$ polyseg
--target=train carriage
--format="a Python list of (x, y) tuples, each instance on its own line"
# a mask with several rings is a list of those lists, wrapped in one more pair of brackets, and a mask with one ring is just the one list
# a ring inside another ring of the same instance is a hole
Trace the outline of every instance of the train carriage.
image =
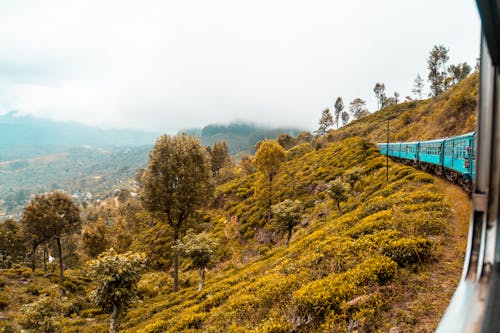
[(475, 150), (474, 147), (474, 132), (459, 136), (445, 139), (444, 150), (443, 165), (446, 169), (454, 171), (462, 175), (466, 178), (474, 179)]
[(387, 155), (399, 162), (406, 164), (412, 164), (426, 171), (431, 171), (440, 176), (446, 177), (450, 181), (455, 182), (464, 187), (467, 191), (471, 191), (472, 180), (474, 179), (475, 161), (475, 133), (471, 132), (459, 136), (434, 140), (415, 142), (379, 143), (377, 146), (383, 155)]
[(433, 140), (420, 142), (419, 149), (419, 163), (425, 163), (440, 166), (442, 165), (442, 153), (444, 142), (442, 138), (437, 140)]

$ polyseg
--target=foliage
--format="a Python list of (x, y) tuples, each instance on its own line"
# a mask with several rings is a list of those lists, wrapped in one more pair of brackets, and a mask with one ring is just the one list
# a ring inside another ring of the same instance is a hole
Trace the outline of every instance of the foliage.
[(99, 254), (103, 252), (110, 247), (110, 243), (109, 236), (110, 231), (103, 218), (99, 217), (95, 223), (84, 223), (81, 234), (81, 246), (86, 256), (90, 258), (96, 258)]
[(335, 202), (338, 210), (340, 214), (342, 214), (342, 210), (341, 209), (340, 204), (348, 199), (348, 194), (351, 189), (350, 185), (348, 183), (344, 183), (341, 179), (335, 179), (335, 180), (329, 183), (328, 186), (328, 194)]
[(376, 84), (373, 90), (377, 99), (378, 108), (379, 110), (385, 107), (386, 105), (386, 100), (387, 98), (385, 92), (385, 84), (383, 83), (376, 83)]
[(368, 110), (366, 108), (366, 102), (360, 98), (355, 98), (354, 100), (350, 102), (349, 108), (349, 112), (353, 115), (353, 119), (359, 119), (366, 116), (370, 114)]
[(429, 73), (428, 74), (428, 78), (431, 84), (430, 88), (431, 90), (431, 96), (436, 97), (443, 93), (446, 89), (446, 64), (449, 58), (448, 52), (449, 52), (448, 48), (442, 45), (435, 45), (429, 53), (429, 57), (427, 61)]
[[(57, 245), (61, 278), (63, 278), (64, 265), (62, 252), (61, 237), (75, 232), (81, 226), (80, 211), (73, 201), (68, 195), (58, 191), (42, 195), (36, 195), (28, 205), (24, 209), (22, 220), (23, 228), (27, 236), (33, 244), (33, 251), (32, 256), (34, 257), (36, 246), (53, 238), (57, 241)], [(34, 259), (32, 268), (34, 269)]]
[(145, 254), (128, 252), (123, 254), (118, 254), (112, 249), (100, 254), (98, 258), (87, 263), (90, 275), (97, 280), (97, 287), (92, 293), (92, 297), (96, 305), (106, 311), (111, 312), (111, 328), (117, 328), (117, 319), (120, 313), (128, 308), (137, 294), (137, 284), (140, 279), (140, 273), (145, 268), (146, 260)]
[(210, 156), (211, 167), (213, 176), (214, 177), (218, 176), (221, 169), (231, 163), (231, 161), (226, 141), (222, 141), (214, 143), (213, 148), (207, 145), (207, 150)]
[[(167, 222), (173, 228), (173, 242), (177, 241), (180, 236), (181, 228), (187, 219), (195, 210), (208, 203), (211, 199), (213, 191), (212, 175), (206, 151), (201, 146), (198, 140), (183, 133), (182, 135), (172, 137), (165, 135), (159, 138), (150, 154), (150, 160), (142, 178), (143, 184), (141, 200), (146, 209), (157, 214)], [(174, 249), (174, 291), (178, 291), (178, 253)]]
[(334, 105), (335, 111), (334, 110), (335, 118), (335, 123), (337, 126), (337, 130), (339, 127), (339, 125), (340, 117), (344, 108), (344, 105), (342, 97), (338, 96), (336, 100)]
[(268, 220), (270, 219), (272, 214), (271, 209), (272, 204), (273, 200), (272, 188), (273, 182), (274, 177), (276, 176), (285, 157), (285, 151), (276, 141), (272, 140), (265, 140), (260, 146), (255, 155), (255, 163), (258, 170), (262, 172), (266, 179), (267, 184)]
[(200, 282), (198, 291), (201, 291), (204, 283), (204, 271), (209, 265), (212, 259), (218, 243), (205, 231), (195, 235), (194, 230), (190, 229), (181, 241), (177, 241), (176, 248), (182, 253), (192, 260), (192, 265), (200, 270)]
[(286, 247), (288, 247), (292, 234), (293, 228), (301, 222), (302, 218), (302, 209), (301, 202), (297, 200), (293, 201), (289, 199), (285, 199), (285, 200), (279, 203), (272, 206), (272, 210), (276, 225), (283, 231), (287, 232), (287, 236)]
[(25, 305), (22, 311), (22, 316), (20, 322), (25, 328), (29, 329), (33, 332), (46, 332), (48, 333), (60, 331), (60, 317), (64, 310), (64, 308), (68, 306), (61, 298), (54, 295), (50, 295), (48, 296), (43, 296), (32, 303)]
[(414, 83), (412, 91), (412, 93), (418, 100), (422, 99), (423, 95), (424, 81), (420, 74), (417, 74), (416, 78), (414, 79)]
[(10, 268), (12, 263), (19, 263), (24, 257), (26, 250), (26, 240), (23, 234), (20, 226), (14, 219), (8, 219), (0, 223), (0, 268)]
[(319, 126), (317, 130), (314, 132), (318, 135), (322, 135), (326, 133), (333, 125), (334, 124), (334, 120), (331, 113), (329, 109), (328, 108), (324, 110), (323, 109), (321, 117), (319, 121)]
[(187, 233), (182, 239), (177, 242), (176, 246), (181, 252), (191, 259), (194, 267), (201, 269), (208, 267), (216, 248), (218, 243), (205, 231), (197, 234), (196, 235), (191, 228)]
[(355, 121), (337, 131), (331, 131), (326, 135), (328, 142), (337, 142), (346, 138), (358, 136), (364, 137), (373, 142), (387, 142), (387, 123), (389, 122), (389, 129), (390, 141), (404, 141), (429, 140), (438, 137), (452, 136), (466, 133), (474, 130), (476, 125), (476, 119), (475, 115), (477, 103), (477, 96), (479, 85), (477, 72), (475, 72), (436, 98), (419, 101), (412, 101), (394, 105)]
[(447, 84), (448, 85), (454, 85), (456, 84), (467, 77), (470, 73), (472, 69), (466, 62), (456, 65), (450, 65), (447, 69), (449, 75), (448, 79), (452, 82)]

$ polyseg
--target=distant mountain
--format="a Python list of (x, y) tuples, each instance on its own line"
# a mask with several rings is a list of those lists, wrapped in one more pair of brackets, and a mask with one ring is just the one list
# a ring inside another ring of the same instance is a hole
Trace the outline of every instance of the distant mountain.
[(112, 145), (129, 146), (152, 145), (160, 134), (155, 132), (149, 132), (137, 130), (117, 129), (103, 129), (70, 122), (60, 122), (42, 118), (37, 118), (30, 116), (21, 116), (15, 111), (0, 116), (0, 145), (24, 145), (28, 144), (45, 145), (63, 144), (69, 146), (81, 145), (100, 146)]
[(194, 128), (181, 130), (179, 133), (185, 132), (185, 133), (199, 137), (203, 145), (212, 145), (216, 142), (221, 141), (226, 141), (228, 145), (230, 153), (234, 155), (245, 153), (254, 153), (254, 147), (257, 142), (264, 139), (275, 139), (279, 134), (284, 133), (295, 136), (302, 130), (295, 128), (274, 128), (256, 125), (257, 124), (238, 122), (233, 122), (229, 124), (214, 124), (208, 125), (202, 128)]
[(103, 148), (113, 146), (132, 146), (153, 145), (159, 133), (135, 130), (115, 129), (102, 129), (76, 123), (64, 122), (60, 122), (42, 118), (37, 118), (30, 116), (22, 116), (15, 112), (11, 112), (0, 116), (0, 161), (6, 161), (14, 159), (20, 159), (31, 158), (42, 155), (64, 151), (69, 147), (82, 146), (88, 146), (96, 148)]

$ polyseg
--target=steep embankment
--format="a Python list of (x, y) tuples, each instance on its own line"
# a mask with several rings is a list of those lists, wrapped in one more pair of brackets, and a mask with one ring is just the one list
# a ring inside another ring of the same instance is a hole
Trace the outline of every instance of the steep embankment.
[(460, 82), (449, 90), (438, 97), (420, 101), (407, 102), (388, 107), (380, 111), (355, 121), (337, 131), (330, 132), (327, 140), (336, 141), (347, 137), (358, 136), (366, 137), (373, 142), (385, 142), (387, 138), (387, 120), (390, 125), (390, 141), (399, 141), (425, 140), (462, 134), (475, 130), (476, 124), (476, 113), (477, 97), (479, 85), (478, 80), (478, 73), (476, 72)]

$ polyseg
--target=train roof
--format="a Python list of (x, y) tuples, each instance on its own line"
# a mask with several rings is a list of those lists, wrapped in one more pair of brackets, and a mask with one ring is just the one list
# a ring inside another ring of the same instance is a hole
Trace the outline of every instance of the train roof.
[[(475, 132), (469, 132), (464, 134), (456, 136), (440, 138), (439, 139), (427, 140), (420, 141), (400, 142), (389, 142), (389, 145), (396, 144), (409, 144), (428, 143), (437, 143), (445, 141), (443, 140), (455, 139), (459, 139), (468, 137), (476, 135), (475, 134)], [(378, 145), (382, 145), (381, 144), (385, 145), (388, 143), (386, 142), (379, 142)]]

